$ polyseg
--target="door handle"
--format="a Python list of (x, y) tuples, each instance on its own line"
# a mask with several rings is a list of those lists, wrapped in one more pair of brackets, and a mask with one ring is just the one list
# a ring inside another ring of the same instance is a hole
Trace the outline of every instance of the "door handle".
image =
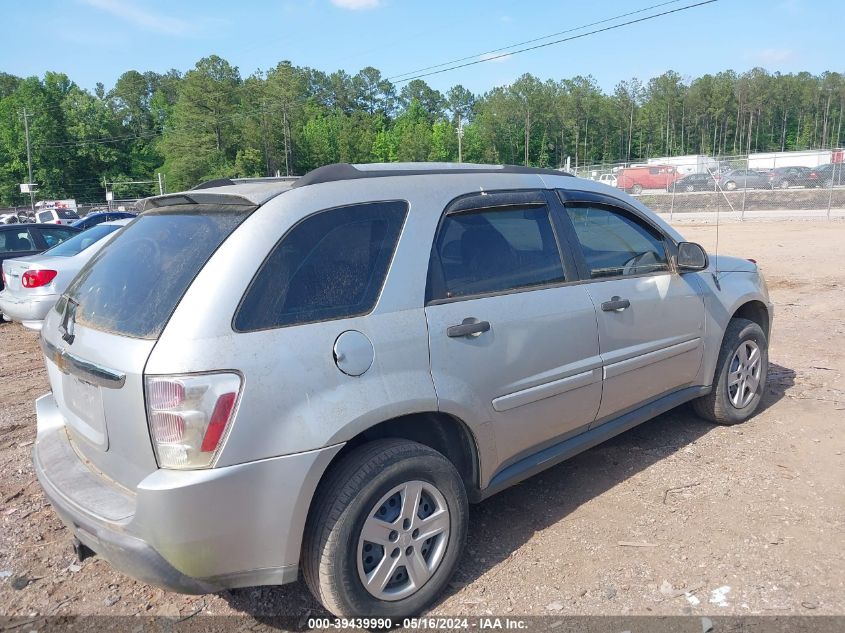
[(613, 311), (620, 312), (631, 306), (630, 305), (630, 301), (627, 299), (622, 299), (618, 296), (613, 296), (610, 300), (602, 303), (601, 307), (603, 311)]
[(448, 327), (446, 332), (448, 337), (454, 338), (458, 337), (477, 336), (491, 329), (489, 321), (480, 321), (473, 317), (469, 317), (464, 319), (461, 324)]

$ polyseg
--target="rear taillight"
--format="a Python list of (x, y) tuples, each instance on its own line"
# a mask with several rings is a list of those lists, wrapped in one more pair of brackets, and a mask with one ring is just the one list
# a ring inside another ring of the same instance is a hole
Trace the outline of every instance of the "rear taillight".
[(221, 447), (231, 424), (241, 386), (241, 377), (233, 373), (216, 373), (211, 374), (184, 376), (158, 376), (146, 378), (147, 419), (159, 466), (171, 469), (190, 469), (211, 467)]
[(22, 286), (25, 288), (33, 288), (45, 286), (51, 282), (57, 275), (57, 270), (41, 269), (39, 270), (27, 270), (22, 277)]

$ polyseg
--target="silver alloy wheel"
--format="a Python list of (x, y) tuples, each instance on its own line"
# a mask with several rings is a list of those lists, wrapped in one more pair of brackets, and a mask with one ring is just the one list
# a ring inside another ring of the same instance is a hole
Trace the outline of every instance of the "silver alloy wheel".
[(377, 599), (391, 601), (403, 599), (415, 593), (432, 577), (442, 561), (448, 545), (450, 526), (450, 516), (445, 497), (431, 483), (415, 480), (398, 485), (386, 494), (376, 503), (364, 522), (357, 547), (357, 566), (360, 580), (367, 591)]
[(730, 363), (727, 384), (729, 402), (736, 408), (741, 409), (749, 405), (753, 399), (759, 387), (762, 369), (762, 357), (760, 348), (752, 339), (741, 342)]

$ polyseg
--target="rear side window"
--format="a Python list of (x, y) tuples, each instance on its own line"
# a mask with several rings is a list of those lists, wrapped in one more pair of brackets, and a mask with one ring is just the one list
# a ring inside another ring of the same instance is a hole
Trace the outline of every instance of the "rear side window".
[(25, 229), (10, 230), (0, 231), (0, 253), (4, 253), (25, 252), (35, 250), (31, 234)]
[(46, 212), (41, 212), (37, 214), (38, 220), (40, 222), (48, 222), (52, 220), (53, 216), (51, 211), (44, 211)]
[(39, 232), (44, 240), (48, 249), (63, 242), (68, 239), (78, 234), (78, 231), (59, 227), (40, 227), (34, 230)]
[(372, 310), (378, 298), (404, 222), (408, 207), (404, 200), (354, 205), (323, 211), (308, 217), (292, 228), (273, 249), (254, 278), (234, 318), (234, 330), (245, 332), (348, 317), (365, 314)]
[(57, 210), (56, 213), (60, 219), (79, 219), (79, 216), (75, 212), (66, 210)]
[(564, 270), (547, 209), (542, 207), (456, 213), (445, 217), (436, 239), (429, 274), (429, 301), (508, 291), (514, 289), (565, 281)]
[[(255, 207), (238, 205), (205, 205), (195, 204), (170, 207), (144, 213), (98, 252), (73, 281), (66, 294), (69, 300), (76, 302), (76, 323), (96, 329), (137, 338), (157, 338), (172, 313), (190, 284), (214, 252)], [(56, 309), (61, 309), (66, 303), (60, 300)]]

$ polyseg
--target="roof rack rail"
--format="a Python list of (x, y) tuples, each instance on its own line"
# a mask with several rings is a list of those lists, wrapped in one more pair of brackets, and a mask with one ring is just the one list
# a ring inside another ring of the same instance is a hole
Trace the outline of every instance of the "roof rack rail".
[(482, 173), (550, 175), (575, 177), (571, 174), (553, 169), (508, 165), (484, 165), (445, 163), (378, 163), (367, 165), (355, 165), (347, 163), (336, 163), (314, 169), (294, 182), (292, 188), (316, 184), (366, 178), (443, 174), (475, 174)]

